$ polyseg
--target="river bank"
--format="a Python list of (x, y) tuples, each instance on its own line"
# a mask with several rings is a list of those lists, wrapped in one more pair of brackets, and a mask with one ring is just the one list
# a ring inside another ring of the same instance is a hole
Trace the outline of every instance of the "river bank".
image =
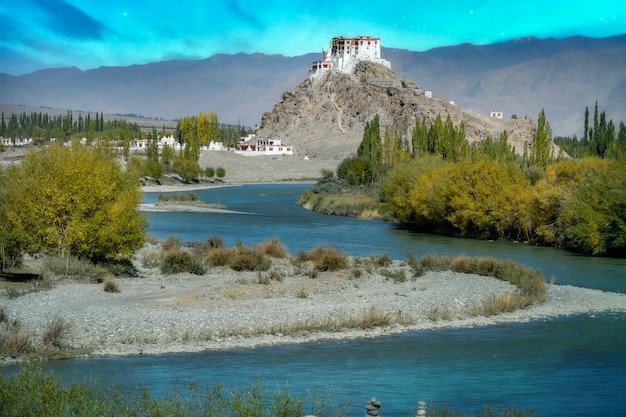
[[(60, 318), (69, 325), (70, 330), (63, 344), (63, 348), (86, 355), (125, 355), (158, 354), (299, 343), (326, 340), (377, 337), (397, 333), (440, 328), (485, 326), (505, 322), (523, 322), (576, 314), (592, 314), (607, 311), (626, 311), (626, 295), (563, 285), (549, 285), (546, 303), (490, 317), (473, 315), (472, 310), (484, 300), (502, 293), (516, 291), (511, 284), (489, 277), (449, 272), (430, 272), (418, 278), (411, 279), (405, 262), (395, 261), (386, 271), (405, 271), (407, 278), (404, 282), (389, 279), (381, 270), (365, 271), (357, 278), (348, 271), (321, 272), (317, 278), (310, 278), (285, 259), (273, 261), (272, 270), (281, 274), (281, 280), (263, 280), (260, 272), (238, 272), (221, 268), (212, 268), (204, 275), (180, 274), (165, 276), (156, 268), (144, 268), (138, 262), (139, 277), (117, 279), (118, 293), (104, 292), (102, 284), (63, 282), (50, 289), (2, 300), (7, 322), (19, 321), (22, 330), (37, 339), (51, 320)], [(337, 318), (362, 317), (372, 312), (393, 318), (388, 325), (350, 328), (338, 326)], [(307, 324), (314, 323), (322, 324), (316, 330), (308, 330)]]

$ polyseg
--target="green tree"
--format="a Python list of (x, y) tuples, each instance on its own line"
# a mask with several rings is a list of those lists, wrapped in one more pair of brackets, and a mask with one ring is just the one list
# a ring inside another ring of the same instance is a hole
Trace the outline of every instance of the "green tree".
[(187, 157), (182, 149), (177, 156), (173, 159), (172, 170), (182, 178), (185, 182), (190, 182), (197, 178), (200, 174), (202, 170), (201, 169), (196, 161)]
[(128, 258), (144, 244), (146, 224), (145, 219), (136, 209), (142, 197), (136, 179), (121, 169), (110, 154), (101, 148), (92, 148), (74, 144), (70, 148), (58, 145), (29, 152), (20, 165), (8, 168), (2, 178), (4, 191), (0, 196), (0, 222), (4, 231), (0, 237), (0, 245), (13, 252), (42, 253), (71, 255), (96, 261)]
[(546, 118), (544, 110), (542, 109), (538, 116), (537, 127), (536, 131), (533, 137), (531, 148), (530, 159), (531, 163), (543, 169), (547, 167), (548, 162), (553, 159), (553, 152), (552, 131), (549, 123)]
[(372, 172), (371, 180), (376, 181), (382, 163), (383, 151), (380, 133), (379, 117), (377, 114), (372, 121), (366, 123), (366, 124), (362, 141), (357, 151), (357, 157), (361, 157), (370, 161)]
[(597, 158), (586, 158), (579, 164), (579, 173), (580, 179), (573, 188), (570, 202), (560, 217), (567, 240), (567, 244), (586, 253), (599, 254), (624, 254), (626, 250), (626, 167), (622, 164), (615, 160), (603, 160), (599, 163)]
[(175, 151), (173, 148), (166, 144), (164, 144), (161, 150), (161, 156), (160, 161), (162, 165), (166, 167), (170, 167), (175, 157)]
[(356, 156), (350, 158), (344, 159), (337, 168), (337, 177), (344, 179), (351, 185), (362, 185), (371, 182), (373, 173), (372, 172), (372, 165), (370, 160), (364, 157)]

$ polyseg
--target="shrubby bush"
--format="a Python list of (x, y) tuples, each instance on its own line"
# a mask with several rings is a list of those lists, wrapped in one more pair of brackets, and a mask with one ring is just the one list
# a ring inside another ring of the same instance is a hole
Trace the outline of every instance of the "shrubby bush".
[(201, 259), (199, 259), (187, 251), (179, 249), (177, 250), (171, 250), (164, 255), (161, 264), (161, 272), (166, 275), (170, 275), (187, 272), (198, 275), (202, 275), (206, 273), (206, 267)]
[(348, 257), (337, 250), (337, 249), (330, 247), (317, 246), (312, 251), (301, 251), (296, 255), (295, 263), (311, 262), (314, 264), (316, 269), (320, 271), (335, 271), (347, 268), (349, 265), (349, 261)]

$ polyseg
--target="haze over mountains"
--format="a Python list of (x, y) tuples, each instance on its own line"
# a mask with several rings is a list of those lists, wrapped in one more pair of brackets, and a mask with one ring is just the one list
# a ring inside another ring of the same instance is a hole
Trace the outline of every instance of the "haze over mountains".
[[(626, 34), (602, 39), (575, 37), (557, 40), (529, 38), (483, 46), (464, 44), (420, 52), (383, 48), (384, 58), (390, 60), (396, 73), (438, 96), (444, 96), (461, 107), (485, 114), (493, 110), (503, 110), (505, 119), (515, 115), (535, 118), (543, 107), (556, 135), (581, 134), (585, 106), (592, 108), (595, 100), (613, 121), (626, 120)], [(111, 113), (134, 114), (169, 119), (211, 111), (217, 112), (221, 123), (239, 123), (249, 126), (259, 126), (263, 112), (271, 111), (284, 92), (292, 89), (306, 78), (312, 61), (320, 59), (321, 51), (296, 57), (258, 54), (217, 55), (201, 60), (180, 60), (122, 67), (105, 67), (83, 71), (75, 67), (43, 70), (19, 76), (0, 74), (0, 103)]]

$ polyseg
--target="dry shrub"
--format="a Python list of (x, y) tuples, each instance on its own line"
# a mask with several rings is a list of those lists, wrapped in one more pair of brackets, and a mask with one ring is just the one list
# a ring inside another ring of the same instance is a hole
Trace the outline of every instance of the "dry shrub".
[(180, 249), (180, 241), (178, 238), (170, 236), (166, 240), (162, 242), (161, 247), (162, 253), (178, 250)]
[(161, 260), (161, 256), (159, 253), (151, 251), (143, 254), (141, 262), (142, 262), (142, 266), (146, 268), (157, 268), (160, 266)]
[(169, 275), (186, 272), (198, 275), (202, 275), (206, 272), (206, 268), (202, 260), (195, 257), (189, 252), (182, 250), (171, 250), (164, 255), (161, 267), (161, 274)]
[(7, 329), (6, 333), (0, 331), (0, 353), (13, 357), (28, 354), (35, 351), (31, 335), (20, 331), (19, 325), (14, 325)]
[(208, 265), (212, 267), (228, 267), (234, 255), (232, 250), (224, 247), (216, 247), (216, 248), (209, 250), (206, 255), (205, 259)]
[(223, 248), (224, 246), (223, 240), (221, 237), (217, 236), (210, 236), (207, 240), (207, 246), (211, 249)]
[(63, 319), (59, 317), (55, 317), (45, 328), (42, 337), (42, 341), (44, 345), (59, 348), (62, 346), (62, 343), (66, 336), (70, 333), (71, 329), (71, 324)]
[(379, 267), (387, 267), (391, 265), (392, 264), (392, 260), (388, 253), (382, 253), (380, 254), (370, 254), (369, 258), (373, 264)]
[(303, 262), (313, 262), (316, 268), (320, 271), (336, 271), (347, 268), (349, 265), (349, 260), (347, 256), (339, 252), (337, 249), (330, 247), (317, 246), (311, 252), (301, 251), (299, 252), (296, 258), (296, 262), (300, 263)]
[(493, 296), (483, 300), (482, 305), (481, 314), (487, 317), (499, 314), (505, 312), (511, 312), (521, 307), (519, 303), (524, 301), (520, 299), (519, 294), (505, 293), (501, 293), (501, 294)]
[(261, 242), (258, 246), (258, 250), (263, 254), (269, 256), (273, 258), (278, 258), (282, 259), (287, 257), (287, 251), (285, 245), (281, 242), (276, 239), (271, 239)]
[(236, 271), (267, 271), (271, 266), (271, 260), (268, 258), (256, 248), (251, 248), (243, 246), (237, 246), (234, 250), (234, 257), (230, 264), (230, 268)]
[(104, 290), (105, 292), (114, 293), (119, 293), (120, 291), (119, 286), (115, 280), (111, 279), (108, 279), (104, 281)]
[(236, 254), (230, 265), (230, 268), (236, 271), (256, 271), (257, 260), (252, 254), (248, 253), (240, 253)]
[(435, 307), (430, 309), (426, 314), (427, 318), (432, 321), (448, 321), (452, 319), (454, 315), (454, 310), (449, 306), (442, 306), (440, 307)]

